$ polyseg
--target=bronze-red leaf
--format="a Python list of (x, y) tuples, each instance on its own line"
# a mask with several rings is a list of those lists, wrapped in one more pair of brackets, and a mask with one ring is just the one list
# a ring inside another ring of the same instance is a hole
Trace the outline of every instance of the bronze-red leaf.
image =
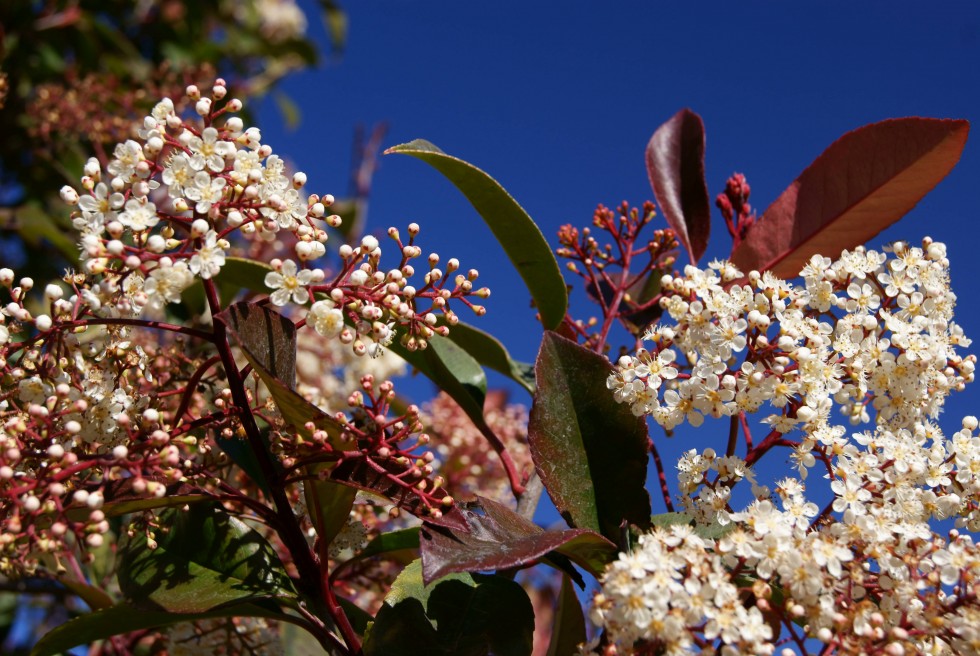
[(655, 131), (646, 149), (646, 162), (648, 174), (656, 199), (668, 223), (688, 253), (693, 265), (706, 251), (710, 229), (710, 204), (704, 172), (705, 135), (703, 121), (699, 115), (685, 107)]
[(731, 260), (744, 271), (769, 270), (783, 278), (795, 277), (813, 254), (832, 256), (864, 243), (906, 214), (947, 175), (959, 159), (968, 135), (968, 121), (919, 118), (901, 118), (874, 123), (845, 134), (822, 153), (771, 205), (731, 253)]

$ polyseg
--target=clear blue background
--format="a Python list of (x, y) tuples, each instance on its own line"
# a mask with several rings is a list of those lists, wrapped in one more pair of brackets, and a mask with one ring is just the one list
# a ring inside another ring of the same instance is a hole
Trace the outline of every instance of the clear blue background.
[[(912, 116), (968, 119), (980, 127), (980, 2), (879, 2), (613, 3), (443, 2), (345, 2), (351, 26), (346, 52), (317, 71), (290, 78), (283, 87), (303, 110), (300, 128), (287, 132), (272, 101), (259, 112), (265, 141), (309, 174), (309, 190), (342, 196), (347, 189), (353, 126), (385, 121), (391, 126), (384, 147), (421, 137), (491, 173), (526, 208), (552, 244), (561, 224), (588, 225), (595, 204), (641, 203), (652, 196), (644, 164), (644, 148), (655, 128), (684, 106), (702, 115), (707, 131), (706, 175), (712, 199), (732, 172), (745, 172), (752, 187), (752, 203), (760, 213), (829, 144), (849, 130), (886, 118)], [(422, 225), (421, 246), (479, 269), (492, 292), (486, 317), (473, 323), (497, 335), (518, 359), (534, 360), (541, 333), (523, 286), (486, 227), (458, 191), (427, 164), (405, 156), (382, 157), (371, 199), (369, 226), (378, 231), (415, 221)], [(969, 335), (980, 339), (977, 278), (980, 134), (974, 134), (954, 171), (903, 220), (870, 243), (874, 247), (898, 238), (917, 241), (927, 234), (948, 244), (954, 287), (960, 298), (957, 317)], [(724, 447), (728, 422), (708, 422), (705, 430), (680, 433), (662, 448), (669, 469), (683, 448)], [(973, 390), (953, 398), (942, 424), (948, 433), (958, 429), (961, 415), (977, 412)], [(728, 255), (731, 242), (717, 213), (708, 258)], [(310, 1), (311, 34), (326, 43), (326, 36)], [(777, 452), (764, 461), (782, 468), (784, 455)], [(588, 317), (593, 308), (579, 301), (577, 317)], [(527, 396), (515, 391), (514, 400), (530, 403)]]

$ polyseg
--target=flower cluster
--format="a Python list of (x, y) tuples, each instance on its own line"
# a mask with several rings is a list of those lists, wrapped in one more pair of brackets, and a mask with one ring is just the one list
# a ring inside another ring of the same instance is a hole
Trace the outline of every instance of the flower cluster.
[(427, 256), (429, 269), (420, 285), (410, 284), (415, 271), (410, 261), (423, 255), (413, 242), (420, 228), (411, 223), (407, 242), (394, 227), (387, 231), (401, 255), (396, 267), (382, 268), (380, 242), (373, 236), (365, 236), (358, 247), (343, 245), (338, 250), (343, 265), (334, 273), (311, 265), (326, 254), (327, 228), (340, 226), (340, 216), (327, 214), (332, 196), (300, 195), (307, 176), (300, 172), (288, 177), (284, 161), (262, 142), (260, 132), (227, 113), (242, 109), (237, 99), (224, 101), (227, 91), (220, 79), (206, 98), (196, 86), (187, 87), (187, 98), (193, 103), (199, 120), (186, 120), (176, 113), (173, 101), (163, 99), (143, 121), (138, 137), (117, 145), (104, 171), (94, 158), (87, 163), (81, 194), (69, 186), (61, 190), (63, 199), (76, 208), (72, 218), (81, 235), (80, 260), (92, 283), (83, 296), (90, 309), (104, 316), (140, 316), (146, 308), (159, 313), (166, 305), (178, 302), (196, 279), (207, 280), (217, 277), (233, 252), (233, 241), (270, 242), (289, 235), (297, 259), (274, 259), (264, 281), (276, 306), (311, 304), (305, 322), (323, 337), (337, 337), (359, 355), (376, 355), (394, 338), (396, 325), (404, 328), (402, 343), (411, 350), (423, 348), (434, 334), (447, 334), (449, 326), (437, 325), (439, 313), (450, 326), (458, 320), (449, 303), (456, 298), (480, 315), (484, 307), (471, 303), (468, 297), (487, 298), (489, 290), (473, 288), (478, 272), (457, 273), (460, 263), (452, 258), (440, 269), (437, 254)]
[(801, 273), (805, 284), (794, 286), (768, 273), (751, 273), (743, 284), (742, 273), (727, 262), (713, 262), (707, 271), (688, 266), (683, 277), (664, 276), (662, 306), (676, 324), (652, 326), (643, 337), (653, 345), (632, 356), (623, 356), (607, 384), (619, 402), (629, 403), (636, 415), (648, 414), (669, 431), (685, 421), (698, 427), (706, 416), (719, 417), (759, 411), (766, 404), (775, 410), (766, 419), (780, 434), (804, 427), (808, 433), (829, 422), (833, 404), (854, 424), (870, 421), (869, 410), (874, 409), (880, 424), (898, 428), (921, 416), (936, 418), (946, 396), (973, 379), (975, 358), (957, 355), (956, 347), (970, 344), (952, 318), (956, 297), (949, 288), (945, 246), (925, 239), (921, 248), (898, 242), (890, 249), (893, 255), (860, 249), (844, 253), (837, 262), (815, 255)]
[[(971, 536), (954, 529), (944, 534), (934, 532), (930, 523), (955, 517), (958, 523), (976, 532), (980, 485), (975, 469), (980, 447), (976, 418), (967, 417), (960, 432), (946, 440), (934, 425), (920, 424), (912, 431), (893, 433), (885, 429), (856, 435), (833, 463), (832, 499), (822, 512), (806, 496), (804, 482), (796, 478), (780, 479), (773, 492), (753, 485), (756, 498), (744, 511), (731, 512), (727, 494), (717, 494), (720, 482), (754, 478), (738, 457), (718, 457), (711, 451), (686, 453), (680, 464), (682, 493), (696, 494), (699, 481), (712, 493), (696, 495), (690, 513), (696, 532), (709, 531), (720, 537), (700, 539), (686, 526), (642, 536), (639, 549), (623, 556), (605, 574), (592, 617), (610, 632), (609, 640), (628, 649), (638, 641), (663, 645), (672, 653), (692, 653), (693, 645), (716, 641), (722, 653), (772, 653), (780, 635), (797, 649), (783, 648), (782, 655), (807, 654), (806, 639), (818, 639), (831, 653), (932, 654), (975, 654), (980, 647), (977, 623), (980, 618), (980, 549)], [(690, 582), (691, 573), (710, 572), (714, 582)], [(738, 609), (716, 607), (734, 593)], [(746, 644), (746, 629), (760, 643)], [(729, 633), (714, 629), (730, 626)]]
[(719, 653), (728, 655), (772, 653), (771, 640), (773, 631), (759, 607), (745, 604), (743, 592), (721, 557), (712, 551), (713, 541), (701, 538), (688, 526), (674, 526), (642, 535), (636, 548), (610, 565), (604, 576), (602, 591), (595, 596), (591, 619), (609, 632), (612, 642), (628, 646), (638, 641), (654, 642), (667, 654), (695, 653), (696, 637), (700, 642), (720, 640), (725, 646)]
[[(957, 355), (956, 347), (970, 344), (952, 318), (955, 296), (950, 292), (944, 246), (926, 239), (920, 248), (897, 242), (885, 253), (861, 250), (843, 253), (837, 263), (816, 255), (801, 273), (805, 285), (796, 287), (767, 274), (750, 273), (749, 284), (737, 284), (742, 274), (723, 261), (704, 271), (688, 266), (684, 276), (665, 280), (664, 307), (677, 324), (649, 329), (650, 350), (623, 357), (607, 384), (617, 399), (671, 429), (685, 420), (699, 426), (706, 415), (732, 417), (732, 439), (723, 457), (710, 448), (685, 452), (678, 465), (680, 498), (691, 525), (642, 536), (639, 550), (620, 558), (606, 574), (592, 615), (609, 631), (608, 641), (630, 652), (641, 645), (660, 645), (669, 653), (690, 653), (710, 645), (721, 653), (773, 653), (783, 643), (781, 654), (809, 653), (807, 640), (819, 640), (825, 653), (936, 654), (978, 653), (980, 549), (967, 531), (980, 531), (980, 441), (977, 418), (965, 417), (960, 430), (948, 438), (934, 422), (948, 394), (972, 381), (974, 357)], [(773, 490), (759, 484), (751, 467), (773, 446), (791, 446), (800, 477), (779, 479)], [(762, 442), (752, 443), (744, 417), (763, 409), (772, 430)], [(824, 494), (806, 494), (806, 475), (818, 462), (829, 482)], [(854, 425), (874, 421), (874, 428), (848, 436), (846, 428), (830, 423), (834, 403)], [(752, 501), (741, 511), (733, 510), (732, 489), (743, 480), (750, 484)], [(746, 432), (747, 456), (734, 456), (738, 425)], [(937, 532), (938, 521), (952, 521), (958, 529)], [(739, 609), (723, 610), (733, 593)], [(795, 429), (803, 433), (799, 442), (788, 439)], [(831, 497), (821, 511), (814, 499)]]

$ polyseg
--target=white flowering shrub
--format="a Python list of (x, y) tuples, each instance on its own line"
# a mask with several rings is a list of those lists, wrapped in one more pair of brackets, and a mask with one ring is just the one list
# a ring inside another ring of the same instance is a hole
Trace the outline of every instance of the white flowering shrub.
[[(648, 148), (648, 173), (667, 226), (644, 232), (657, 217), (654, 206), (598, 208), (589, 228), (562, 227), (557, 250), (602, 315), (576, 320), (555, 255), (530, 216), (485, 172), (419, 139), (387, 150), (425, 160), (457, 185), (484, 218), (527, 285), (544, 332), (535, 364), (516, 362), (498, 339), (460, 321), (459, 307), (482, 317), (490, 290), (476, 287), (478, 272), (418, 247), (419, 225), (343, 239), (333, 196), (305, 193), (306, 180), (236, 115), (243, 107), (220, 78), (206, 92), (191, 84), (177, 100), (163, 98), (114, 149), (87, 160), (80, 185), (61, 188), (77, 238), (78, 266), (36, 292), (33, 278), (0, 268), (0, 576), (61, 591), (65, 608), (89, 607), (39, 640), (32, 654), (43, 656), (89, 642), (104, 654), (503, 654), (604, 654), (980, 654), (980, 561), (974, 535), (980, 527), (980, 425), (968, 416), (949, 435), (940, 425), (943, 403), (975, 378), (969, 339), (955, 322), (945, 246), (929, 239), (870, 251), (859, 243), (897, 219), (953, 167), (965, 142), (964, 122), (907, 119), (866, 126), (831, 146), (760, 218), (752, 212), (746, 177), (734, 174), (716, 202), (734, 243), (730, 257), (698, 268), (709, 236), (701, 119), (685, 109), (657, 130)], [(305, 26), (290, 2), (259, 2), (268, 38), (290, 40)], [(423, 407), (399, 396), (391, 378), (410, 368), (435, 382), (439, 395)], [(658, 448), (681, 425), (706, 429), (720, 420), (728, 432), (697, 431), (671, 473)], [(494, 369), (531, 396), (530, 412), (487, 389), (485, 369)], [(546, 530), (533, 522), (536, 507), (545, 490), (568, 527)], [(792, 466), (764, 481), (758, 463), (781, 452)], [(600, 585), (585, 610), (573, 590), (588, 574)], [(841, 171), (874, 170), (866, 189)], [(819, 247), (843, 252), (836, 261), (815, 252)], [(613, 354), (618, 325), (628, 342)]]

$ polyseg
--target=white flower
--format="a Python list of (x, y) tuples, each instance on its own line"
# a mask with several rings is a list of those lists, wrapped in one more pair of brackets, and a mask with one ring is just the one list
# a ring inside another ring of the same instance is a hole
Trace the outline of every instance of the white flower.
[(206, 168), (214, 172), (224, 171), (226, 154), (233, 153), (235, 149), (234, 145), (218, 139), (218, 131), (211, 126), (203, 130), (200, 137), (192, 136), (188, 141), (188, 147), (192, 153), (189, 161), (192, 168), (197, 171), (202, 171)]
[(118, 221), (123, 225), (129, 228), (134, 232), (141, 232), (155, 226), (159, 221), (155, 205), (151, 202), (143, 202), (134, 198), (127, 200), (123, 212), (118, 215)]
[(314, 276), (312, 270), (298, 270), (296, 263), (291, 260), (284, 260), (279, 271), (269, 272), (265, 278), (265, 285), (275, 290), (270, 296), (272, 303), (278, 306), (283, 306), (291, 300), (297, 304), (304, 304), (309, 298), (306, 286), (313, 282)]
[(200, 214), (207, 214), (213, 205), (221, 200), (227, 183), (225, 179), (220, 177), (213, 177), (206, 172), (200, 171), (195, 174), (191, 184), (185, 188), (185, 194), (187, 198), (196, 202), (195, 211)]
[(168, 303), (180, 302), (181, 298), (181, 292), (193, 283), (193, 276), (183, 260), (173, 263), (165, 259), (160, 266), (151, 271), (144, 284), (144, 291), (147, 297), (147, 305), (156, 309), (160, 309)]
[(224, 251), (218, 244), (217, 232), (211, 230), (205, 235), (203, 244), (190, 259), (189, 268), (192, 273), (199, 275), (204, 279), (208, 279), (216, 275), (224, 264), (226, 256)]
[(167, 164), (163, 170), (162, 175), (162, 180), (168, 187), (168, 192), (171, 198), (175, 199), (181, 197), (185, 194), (185, 186), (189, 185), (193, 181), (195, 172), (191, 166), (189, 158), (183, 153), (176, 153)]
[(133, 140), (128, 140), (124, 143), (117, 144), (113, 153), (114, 157), (108, 164), (108, 172), (113, 176), (119, 177), (128, 182), (135, 174), (135, 170), (137, 166), (143, 159), (143, 150), (139, 143)]
[(260, 209), (264, 217), (275, 220), (280, 228), (289, 230), (296, 227), (298, 221), (306, 217), (307, 213), (307, 208), (296, 189), (288, 189), (281, 197), (277, 194), (271, 195), (268, 200), (269, 205)]
[(310, 309), (307, 316), (307, 323), (313, 326), (314, 330), (321, 335), (329, 338), (336, 337), (343, 330), (344, 324), (344, 319), (342, 311), (335, 307), (333, 302), (328, 300), (322, 300), (314, 302)]
[(106, 223), (116, 220), (118, 210), (124, 206), (124, 196), (119, 192), (109, 194), (109, 187), (104, 183), (98, 183), (91, 194), (82, 195), (79, 199), (77, 207), (81, 210), (82, 215), (74, 220), (75, 227), (84, 233), (95, 234), (101, 234)]

